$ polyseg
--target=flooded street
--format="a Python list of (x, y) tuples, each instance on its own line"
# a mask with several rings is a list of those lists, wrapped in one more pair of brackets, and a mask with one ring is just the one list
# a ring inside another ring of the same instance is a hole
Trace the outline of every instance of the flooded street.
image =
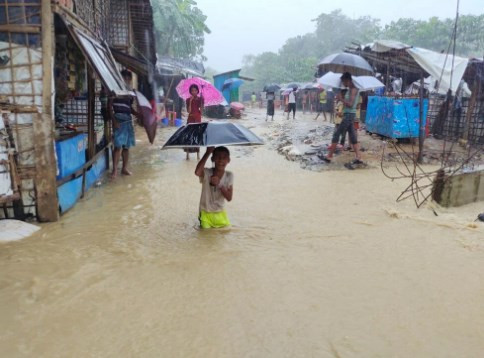
[[(428, 207), (417, 210), (411, 200), (398, 204), (394, 200), (408, 183), (388, 181), (376, 166), (366, 170), (313, 172), (285, 159), (270, 147), (232, 148), (232, 161), (228, 167), (235, 175), (234, 200), (226, 206), (234, 228), (218, 231), (201, 231), (196, 227), (201, 186), (193, 173), (197, 161), (185, 161), (182, 150), (160, 151), (160, 147), (174, 129), (161, 129), (155, 145), (147, 146), (145, 133), (137, 132), (141, 141), (133, 152), (132, 165), (134, 175), (96, 188), (58, 223), (43, 225), (42, 230), (25, 240), (0, 245), (0, 357), (376, 357), (479, 357), (484, 349), (484, 226), (473, 222), (483, 203), (448, 209), (437, 208), (438, 216)], [(262, 135), (269, 133), (275, 124), (264, 122), (260, 111), (250, 113), (242, 123)], [(307, 115), (300, 121), (313, 121)]]

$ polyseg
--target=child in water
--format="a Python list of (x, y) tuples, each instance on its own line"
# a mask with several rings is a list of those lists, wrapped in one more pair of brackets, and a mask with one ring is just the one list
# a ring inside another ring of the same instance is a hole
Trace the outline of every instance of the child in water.
[[(230, 161), (230, 151), (225, 147), (209, 147), (197, 166), (194, 174), (199, 177), (202, 184), (202, 190), (200, 202), (199, 215), (200, 225), (202, 229), (217, 228), (221, 228), (230, 226), (230, 222), (224, 209), (225, 201), (231, 201), (233, 194), (233, 174), (225, 170)], [(214, 164), (214, 168), (205, 168), (205, 165), (210, 155), (212, 155), (211, 159)]]

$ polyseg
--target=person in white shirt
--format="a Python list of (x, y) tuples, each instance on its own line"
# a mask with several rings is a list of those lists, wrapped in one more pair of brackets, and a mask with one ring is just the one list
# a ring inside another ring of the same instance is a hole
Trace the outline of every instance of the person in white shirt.
[[(202, 184), (202, 190), (200, 202), (199, 213), (200, 226), (202, 229), (217, 228), (221, 228), (230, 226), (230, 222), (224, 209), (225, 201), (231, 201), (233, 194), (233, 187), (234, 177), (232, 173), (225, 170), (226, 166), (230, 163), (230, 151), (225, 147), (209, 147), (197, 166), (194, 174), (199, 177)], [(211, 159), (214, 164), (214, 168), (205, 168), (205, 165), (211, 154)]]
[(287, 119), (289, 120), (289, 117), (292, 110), (293, 113), (293, 119), (295, 119), (296, 109), (296, 92), (297, 88), (295, 87), (294, 87), (292, 92), (290, 92), (288, 100), (288, 115)]

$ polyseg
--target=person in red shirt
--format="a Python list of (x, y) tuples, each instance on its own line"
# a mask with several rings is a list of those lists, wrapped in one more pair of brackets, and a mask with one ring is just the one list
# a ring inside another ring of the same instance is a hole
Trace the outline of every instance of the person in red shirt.
[[(199, 87), (194, 84), (190, 86), (190, 91), (191, 97), (186, 100), (186, 106), (188, 114), (187, 124), (194, 123), (201, 123), (202, 119), (203, 105), (203, 97), (199, 96)], [(199, 150), (198, 148), (194, 149), (195, 148), (185, 148), (186, 155), (186, 159), (189, 160), (189, 153), (197, 153), (197, 159), (200, 159)]]

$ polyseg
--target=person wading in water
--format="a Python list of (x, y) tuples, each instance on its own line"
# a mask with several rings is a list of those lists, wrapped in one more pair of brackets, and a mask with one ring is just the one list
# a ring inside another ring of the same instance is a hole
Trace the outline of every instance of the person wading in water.
[[(118, 164), (121, 156), (122, 156), (123, 164), (121, 172), (124, 176), (133, 174), (128, 170), (129, 154), (129, 148), (135, 146), (135, 136), (132, 115), (138, 116), (138, 114), (133, 107), (134, 101), (134, 96), (120, 96), (108, 100), (108, 106), (109, 114), (113, 124), (114, 134), (113, 170), (111, 176), (112, 179), (116, 179), (118, 171)], [(132, 73), (127, 70), (123, 70), (121, 74), (125, 82), (128, 89), (132, 91)]]
[(331, 146), (329, 148), (329, 152), (327, 156), (318, 156), (323, 160), (330, 163), (336, 150), (338, 142), (343, 133), (347, 132), (349, 133), (350, 141), (355, 153), (355, 160), (350, 164), (364, 164), (361, 160), (361, 154), (354, 123), (356, 115), (356, 110), (359, 100), (359, 92), (353, 83), (351, 74), (349, 72), (345, 72), (341, 78), (344, 86), (348, 89), (344, 97), (339, 99), (343, 102), (344, 107), (343, 112), (343, 119), (341, 123), (335, 131), (333, 135)]

